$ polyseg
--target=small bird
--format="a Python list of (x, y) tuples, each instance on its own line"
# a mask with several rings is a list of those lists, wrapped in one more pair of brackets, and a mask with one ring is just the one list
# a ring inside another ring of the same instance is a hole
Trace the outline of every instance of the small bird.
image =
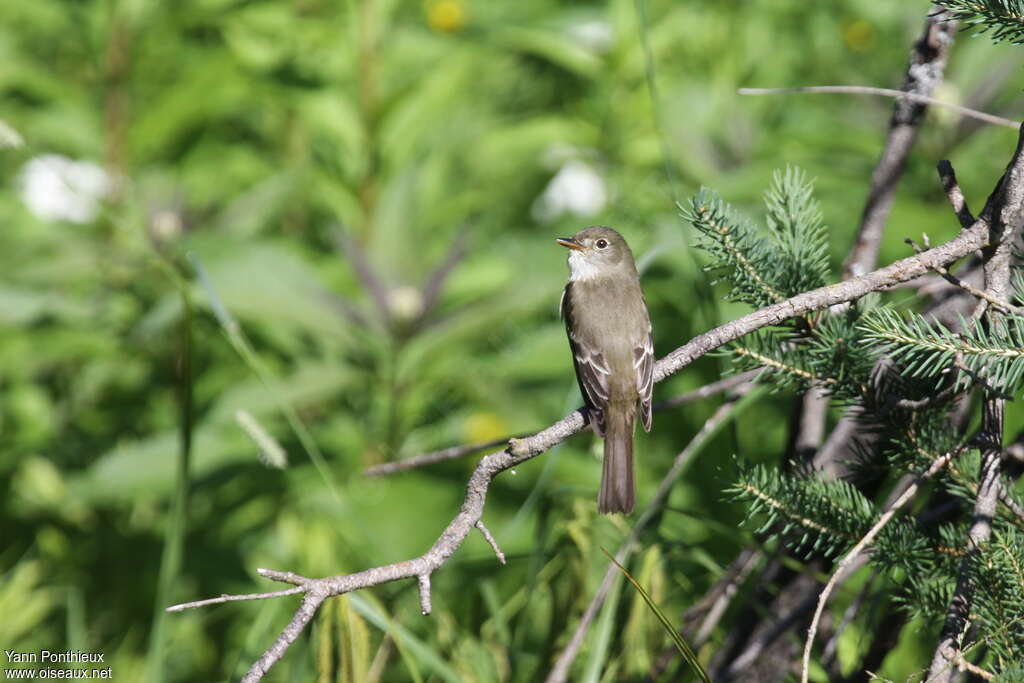
[(632, 512), (635, 502), (633, 451), (633, 431), (638, 405), (644, 430), (651, 430), (654, 355), (651, 323), (631, 250), (622, 236), (610, 227), (594, 226), (583, 229), (570, 238), (558, 238), (556, 242), (570, 250), (568, 257), (570, 276), (561, 298), (560, 311), (566, 327), (579, 386), (595, 431), (605, 439), (602, 477), (598, 501), (600, 513)]

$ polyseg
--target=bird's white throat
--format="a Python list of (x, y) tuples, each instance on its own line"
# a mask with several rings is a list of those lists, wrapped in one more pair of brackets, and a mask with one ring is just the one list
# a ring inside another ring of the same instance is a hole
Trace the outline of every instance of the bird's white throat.
[(589, 261), (580, 250), (574, 250), (569, 253), (568, 261), (570, 268), (570, 281), (576, 281), (589, 280), (598, 276), (599, 270), (597, 266)]

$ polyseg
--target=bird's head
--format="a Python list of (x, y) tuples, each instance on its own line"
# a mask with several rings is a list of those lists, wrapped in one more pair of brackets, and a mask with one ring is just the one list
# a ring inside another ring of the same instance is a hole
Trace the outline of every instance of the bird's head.
[(617, 231), (605, 226), (592, 226), (581, 230), (571, 237), (555, 239), (559, 244), (569, 249), (568, 261), (571, 273), (570, 279), (574, 281), (590, 279), (611, 274), (622, 268), (634, 269), (632, 254), (625, 240)]

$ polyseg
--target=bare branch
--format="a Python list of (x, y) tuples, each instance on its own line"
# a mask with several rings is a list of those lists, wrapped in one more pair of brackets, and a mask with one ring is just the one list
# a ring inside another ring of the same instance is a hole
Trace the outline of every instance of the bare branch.
[(994, 680), (996, 675), (970, 662), (964, 657), (964, 653), (958, 650), (953, 650), (947, 654), (949, 659), (957, 668), (961, 672), (970, 673), (975, 675), (986, 681)]
[(250, 668), (242, 679), (240, 683), (255, 683), (261, 680), (274, 663), (281, 659), (288, 648), (298, 637), (315, 615), (317, 611), (328, 595), (320, 590), (314, 590), (306, 593), (299, 608), (289, 623), (275, 641)]
[(425, 573), (418, 576), (421, 609), (421, 613), (425, 616), (430, 614), (432, 609), (431, 598), (431, 586), (429, 573)]
[(695, 649), (700, 647), (708, 640), (727, 609), (732, 599), (737, 593), (749, 574), (763, 558), (761, 551), (755, 550), (748, 550), (739, 557), (739, 563), (735, 566), (734, 571), (730, 572), (716, 588), (719, 594), (709, 608), (692, 641), (692, 645)]
[(1007, 492), (1005, 485), (1001, 485), (999, 492), (999, 500), (1017, 519), (1017, 525), (1024, 524), (1024, 510)]
[(297, 574), (293, 572), (288, 572), (259, 568), (257, 573), (266, 578), (277, 581), (297, 585), (304, 585), (310, 582), (308, 578)]
[(444, 259), (429, 276), (423, 287), (423, 302), (421, 312), (417, 321), (417, 325), (432, 312), (436, 304), (441, 291), (448, 278), (465, 255), (468, 232), (468, 228), (463, 228), (456, 236), (449, 250)]
[(828, 86), (812, 86), (781, 88), (741, 88), (737, 90), (737, 94), (752, 96), (801, 93), (818, 94), (847, 94), (881, 96), (904, 98), (917, 103), (928, 104), (949, 109), (969, 118), (1004, 127), (1017, 128), (1020, 122), (940, 100), (930, 96), (891, 89), (866, 86), (853, 86), (832, 85)]
[(506, 558), (504, 554), (501, 550), (492, 534), (484, 524), (482, 520), (477, 520), (475, 527), (479, 530), (493, 550), (499, 561), (502, 565), (506, 564)]
[(964, 195), (958, 183), (954, 169), (948, 159), (938, 162), (937, 169), (943, 188), (963, 228), (970, 226), (975, 220), (969, 209)]
[[(764, 558), (764, 553), (760, 548), (744, 548), (724, 571), (719, 579), (705, 594), (699, 601), (689, 607), (683, 614), (680, 620), (682, 627), (680, 631), (695, 650), (699, 650), (712, 634), (742, 585)], [(678, 654), (678, 650), (672, 646), (667, 646), (653, 667), (649, 678), (658, 681)]]
[(369, 292), (375, 303), (381, 322), (386, 325), (390, 323), (391, 307), (389, 301), (388, 288), (378, 276), (360, 244), (345, 234), (342, 228), (337, 228), (336, 233), (337, 249), (343, 254), (355, 272), (361, 283)]
[(233, 595), (224, 594), (219, 597), (184, 603), (165, 608), (167, 612), (174, 612), (183, 611), (187, 609), (196, 608), (236, 601), (259, 600), (286, 596), (304, 593), (306, 589), (300, 586), (295, 588), (277, 591), (253, 594)]

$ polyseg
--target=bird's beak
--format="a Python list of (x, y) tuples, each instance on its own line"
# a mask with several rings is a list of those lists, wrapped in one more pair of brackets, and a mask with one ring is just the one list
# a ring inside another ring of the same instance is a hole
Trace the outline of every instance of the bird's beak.
[(579, 250), (585, 249), (584, 245), (572, 238), (556, 238), (556, 242), (562, 246), (566, 247), (570, 249)]

